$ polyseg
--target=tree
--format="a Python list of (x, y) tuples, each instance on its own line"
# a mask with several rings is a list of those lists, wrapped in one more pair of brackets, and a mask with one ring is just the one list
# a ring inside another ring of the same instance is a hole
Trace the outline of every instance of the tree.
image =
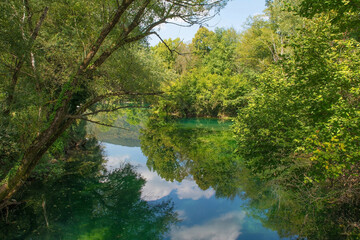
[[(333, 226), (337, 225), (337, 229), (331, 228), (336, 232), (342, 231), (344, 236), (358, 236), (359, 228), (357, 224), (358, 220), (353, 214), (357, 214), (359, 207), (359, 154), (359, 84), (359, 42), (342, 31), (343, 25), (333, 22), (334, 11), (317, 13), (313, 18), (303, 19), (303, 25), (289, 39), (288, 45), (292, 53), (277, 64), (272, 64), (260, 77), (257, 88), (248, 95), (249, 103), (247, 107), (240, 110), (235, 129), (237, 133), (239, 147), (238, 151), (243, 157), (248, 168), (262, 178), (297, 192), (300, 199), (303, 194), (308, 196), (302, 200), (307, 204), (315, 204), (322, 211), (338, 218)], [(332, 230), (327, 229), (331, 235)]]
[(300, 2), (299, 8), (293, 10), (308, 18), (312, 18), (320, 14), (325, 13), (331, 13), (331, 20), (332, 24), (340, 26), (340, 31), (346, 35), (354, 38), (359, 41), (360, 39), (359, 31), (359, 27), (360, 21), (358, 16), (360, 7), (360, 2), (357, 0), (348, 1), (340, 0), (328, 0), (324, 1), (318, 0), (304, 0)]
[(185, 72), (190, 66), (191, 58), (191, 54), (189, 45), (184, 43), (178, 38), (173, 40), (171, 39), (164, 40), (158, 44), (154, 47), (151, 48), (155, 53), (157, 55), (162, 59), (166, 67), (170, 69), (173, 69), (176, 73), (181, 74)]
[[(223, 116), (235, 116), (238, 107), (244, 104), (243, 97), (245, 92), (247, 91), (246, 86), (247, 79), (241, 75), (236, 73), (236, 48), (239, 42), (239, 36), (234, 29), (226, 29), (218, 28), (213, 32), (202, 26), (197, 32), (190, 46), (191, 52), (188, 67), (168, 88), (167, 95), (158, 105), (160, 110), (168, 114), (170, 113), (179, 117), (208, 116), (214, 117)], [(164, 61), (168, 61), (170, 55), (162, 55)], [(167, 43), (170, 46), (171, 41)], [(157, 47), (158, 52), (161, 49)]]
[(266, 20), (264, 15), (258, 15), (249, 19), (249, 25), (251, 26), (240, 35), (240, 43), (237, 48), (237, 60), (239, 67), (240, 72), (248, 71), (249, 69), (258, 72), (263, 72), (270, 64), (279, 60), (281, 53), (281, 43), (280, 38), (273, 28), (271, 23), (267, 20)]
[[(137, 63), (138, 69), (131, 69), (133, 61), (147, 59), (136, 50), (140, 48), (135, 44), (155, 32), (156, 27), (167, 22), (171, 19), (180, 18), (189, 25), (205, 21), (210, 14), (224, 6), (227, 1), (194, 0), (184, 1), (173, 0), (159, 1), (150, 0), (96, 1), (52, 1), (46, 0), (36, 1), (24, 0), (23, 2), (8, 0), (2, 3), (0, 20), (1, 32), (0, 44), (2, 61), (1, 70), (5, 77), (4, 83), (1, 84), (2, 128), (10, 129), (18, 125), (24, 125), (21, 132), (16, 133), (20, 142), (21, 152), (14, 157), (15, 161), (13, 166), (1, 183), (0, 190), (0, 201), (6, 202), (21, 186), (47, 150), (77, 118), (88, 120), (91, 115), (103, 111), (109, 111), (114, 109), (96, 109), (96, 104), (110, 98), (119, 102), (127, 102), (133, 97), (158, 94), (159, 82), (148, 81), (142, 86), (143, 79), (162, 79), (165, 75), (160, 75), (158, 70), (150, 69), (143, 64)], [(125, 66), (129, 66), (131, 71), (116, 71)]]
[(204, 27), (200, 27), (192, 40), (192, 44), (191, 44), (194, 61), (194, 65), (199, 69), (204, 68), (207, 72), (221, 75), (227, 72), (234, 72), (235, 68), (235, 50), (239, 42), (239, 36), (237, 32), (232, 28), (228, 29), (218, 28), (214, 30), (216, 31), (211, 31)]

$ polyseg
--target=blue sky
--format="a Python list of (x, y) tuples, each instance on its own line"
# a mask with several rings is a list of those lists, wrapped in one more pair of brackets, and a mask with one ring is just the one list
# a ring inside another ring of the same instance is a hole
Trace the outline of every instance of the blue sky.
[[(252, 15), (261, 14), (265, 7), (265, 0), (233, 0), (228, 3), (226, 7), (221, 11), (219, 16), (217, 16), (207, 23), (209, 29), (213, 30), (218, 27), (228, 28), (232, 27), (238, 31), (242, 31), (247, 18)], [(159, 32), (160, 36), (164, 39), (170, 38), (174, 39), (178, 37), (185, 42), (190, 42), (194, 36), (199, 26), (185, 27), (181, 27), (171, 24), (167, 24), (162, 26)], [(160, 40), (156, 36), (152, 36), (149, 41), (152, 46), (156, 45)]]

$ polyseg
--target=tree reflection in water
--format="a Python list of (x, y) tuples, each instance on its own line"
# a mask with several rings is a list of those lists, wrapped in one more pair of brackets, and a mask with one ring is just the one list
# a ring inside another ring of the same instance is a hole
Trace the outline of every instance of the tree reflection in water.
[[(190, 176), (194, 179), (198, 186), (203, 190), (205, 190), (211, 187), (216, 191), (216, 196), (219, 197), (233, 198), (242, 192), (239, 187), (241, 179), (239, 177), (242, 173), (241, 160), (234, 154), (235, 148), (235, 143), (229, 130), (223, 131), (227, 126), (220, 125), (214, 120), (210, 120), (204, 124), (200, 122), (186, 123), (183, 127), (175, 123), (166, 123), (156, 122), (162, 126), (157, 125), (155, 120), (148, 125), (152, 126), (144, 129), (141, 138), (141, 147), (143, 152), (148, 158), (147, 165), (150, 169), (155, 171), (163, 178), (169, 181), (181, 181)], [(212, 123), (212, 128), (206, 125)]]
[(184, 124), (177, 122), (165, 122), (153, 117), (142, 132), (141, 141), (141, 147), (143, 152), (148, 158), (147, 164), (150, 169), (157, 172), (161, 177), (169, 181), (181, 181), (187, 178), (193, 178), (202, 190), (213, 188), (216, 192), (217, 197), (233, 199), (237, 196), (248, 200), (247, 213), (261, 221), (265, 227), (277, 231), (280, 237), (299, 239), (359, 239), (355, 229), (351, 235), (345, 233), (348, 228), (357, 229), (349, 223), (359, 222), (359, 204), (355, 203), (340, 206), (319, 201), (313, 204), (315, 198), (321, 199), (323, 192), (299, 182), (284, 182), (285, 176), (276, 176), (265, 183), (260, 175), (253, 175), (246, 167), (236, 152), (236, 144), (233, 139), (232, 132), (228, 126), (208, 120), (204, 121), (200, 120)]
[(173, 204), (169, 201), (158, 203), (147, 202), (141, 199), (141, 190), (144, 185), (145, 181), (130, 164), (125, 164), (115, 171), (107, 172), (102, 166), (104, 160), (100, 146), (94, 138), (86, 139), (84, 132), (78, 135), (76, 141), (70, 144), (62, 175), (57, 178), (51, 178), (40, 181), (33, 181), (23, 190), (18, 198), (24, 200), (23, 204), (1, 211), (2, 217), (0, 224), (0, 239), (162, 239), (164, 234), (168, 231), (170, 226), (177, 221), (177, 216), (173, 209)]

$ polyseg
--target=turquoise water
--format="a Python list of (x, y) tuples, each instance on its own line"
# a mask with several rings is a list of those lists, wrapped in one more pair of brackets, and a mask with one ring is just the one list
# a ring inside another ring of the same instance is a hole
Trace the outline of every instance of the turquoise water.
[[(41, 180), (32, 179), (16, 197), (24, 200), (20, 205), (11, 207), (1, 213), (0, 230), (0, 239), (64, 239), (75, 240), (91, 239), (95, 240), (110, 239), (140, 240), (144, 239), (205, 240), (269, 240), (282, 239), (277, 232), (273, 230), (275, 225), (285, 224), (278, 219), (268, 219), (266, 214), (273, 205), (279, 206), (275, 198), (260, 182), (250, 176), (243, 166), (235, 151), (236, 145), (230, 128), (231, 122), (224, 122), (211, 119), (201, 120), (189, 119), (170, 123), (153, 120), (140, 130), (140, 127), (127, 127), (131, 130), (107, 129), (97, 135), (98, 139), (79, 137), (74, 142), (73, 147), (68, 149), (67, 159), (48, 176)], [(45, 171), (52, 166), (44, 165), (38, 172)], [(281, 237), (288, 237), (292, 235), (283, 231)]]
[(200, 239), (213, 239), (236, 240), (247, 239), (252, 240), (271, 239), (280, 239), (277, 233), (262, 226), (261, 222), (253, 218), (247, 214), (247, 201), (235, 196), (233, 200), (225, 198), (216, 198), (214, 189), (201, 190), (190, 176), (181, 182), (173, 181), (166, 181), (154, 172), (150, 171), (146, 166), (147, 158), (143, 154), (140, 147), (129, 147), (103, 143), (104, 149), (108, 159), (107, 168), (114, 169), (119, 166), (124, 161), (128, 162), (137, 166), (137, 170), (147, 181), (142, 192), (142, 198), (148, 201), (159, 201), (171, 199), (174, 202), (175, 210), (178, 214), (181, 222), (171, 227), (171, 230), (165, 235), (165, 239)]
[[(243, 173), (236, 168), (240, 160), (234, 157), (234, 143), (230, 127), (231, 121), (220, 121), (213, 119), (185, 119), (164, 126), (144, 129), (140, 138), (142, 147), (129, 147), (102, 142), (108, 161), (106, 167), (114, 170), (124, 162), (128, 162), (136, 166), (139, 173), (147, 180), (142, 192), (142, 199), (151, 202), (160, 202), (164, 200), (171, 200), (174, 204), (174, 209), (178, 216), (180, 222), (171, 226), (164, 238), (181, 240), (190, 239), (220, 239), (229, 240), (252, 239), (281, 239), (276, 232), (263, 226), (260, 220), (252, 217), (252, 209), (250, 209), (242, 186), (240, 186)], [(200, 177), (198, 171), (203, 171)]]

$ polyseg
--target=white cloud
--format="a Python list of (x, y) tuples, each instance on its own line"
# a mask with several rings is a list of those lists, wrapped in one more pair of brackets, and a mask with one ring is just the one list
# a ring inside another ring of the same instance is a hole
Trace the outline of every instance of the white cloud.
[(125, 156), (109, 157), (106, 158), (107, 162), (105, 164), (105, 168), (109, 171), (110, 171), (114, 170), (118, 168), (124, 163), (129, 161), (130, 160), (130, 156), (128, 155), (123, 155)]
[(142, 198), (145, 200), (152, 201), (160, 199), (169, 195), (172, 191), (176, 191), (176, 193), (179, 199), (188, 199), (197, 200), (203, 197), (208, 199), (214, 195), (215, 191), (211, 189), (204, 191), (199, 188), (194, 181), (186, 180), (182, 181), (181, 183), (177, 182), (170, 182), (165, 180), (160, 177), (154, 172), (149, 171), (146, 167), (140, 167), (138, 170), (141, 174), (147, 181), (143, 189), (142, 194)]
[(186, 212), (183, 210), (177, 210), (174, 212), (176, 212), (178, 216), (176, 217), (181, 221), (183, 221), (187, 219)]
[(201, 190), (194, 181), (184, 180), (177, 188), (177, 194), (180, 200), (181, 199), (188, 199), (190, 198), (194, 200), (197, 200), (203, 197), (204, 197), (208, 199), (214, 195), (215, 193), (216, 192), (212, 189), (208, 189), (205, 191)]
[(181, 182), (173, 182), (167, 181), (158, 176), (156, 172), (150, 171), (145, 165), (138, 162), (134, 161), (133, 157), (129, 155), (125, 155), (121, 156), (111, 156), (107, 157), (107, 161), (105, 165), (107, 170), (112, 171), (120, 167), (123, 163), (127, 162), (139, 164), (135, 170), (140, 173), (142, 177), (146, 178), (146, 183), (142, 190), (142, 199), (149, 201), (153, 201), (158, 200), (169, 195), (171, 192), (175, 191), (179, 199), (188, 199), (197, 200), (201, 198), (211, 198), (215, 193), (214, 189), (209, 189), (205, 191), (201, 190), (193, 180), (184, 180)]
[(147, 169), (144, 168), (146, 167), (140, 167), (139, 170), (142, 176), (146, 179), (146, 183), (142, 190), (142, 199), (149, 201), (152, 201), (160, 199), (167, 196), (174, 190), (177, 188), (177, 184), (174, 182), (168, 182), (162, 179), (154, 172), (152, 172)]
[(170, 233), (171, 239), (176, 240), (230, 240), (236, 240), (241, 234), (242, 224), (244, 223), (244, 219), (246, 215), (245, 212), (231, 212), (227, 214), (215, 219), (213, 219), (202, 225), (197, 225), (190, 227), (183, 226), (177, 228), (173, 228)]

